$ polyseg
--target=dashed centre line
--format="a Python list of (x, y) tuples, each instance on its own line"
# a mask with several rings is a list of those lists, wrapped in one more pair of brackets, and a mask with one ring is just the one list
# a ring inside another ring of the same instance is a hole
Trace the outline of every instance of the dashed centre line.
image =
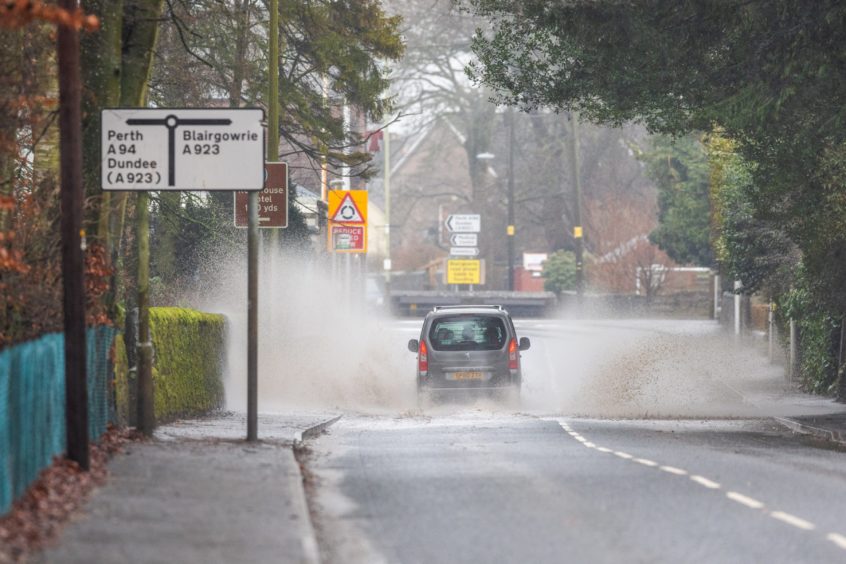
[(731, 491), (732, 492), (727, 492), (726, 497), (741, 504), (754, 509), (760, 509), (764, 507), (763, 503), (754, 499), (739, 493)]
[[(718, 490), (722, 488), (720, 484), (700, 475), (690, 475), (688, 471), (673, 466), (663, 465), (649, 459), (639, 458), (622, 451), (616, 451), (612, 449), (594, 444), (575, 431), (566, 423), (556, 420), (566, 432), (583, 445), (602, 453), (612, 454), (624, 460), (629, 460), (648, 467), (657, 467), (662, 471), (674, 475), (682, 476), (689, 475), (691, 481), (711, 490)], [(770, 511), (765, 513), (770, 517), (797, 528), (806, 531), (812, 531), (816, 529), (816, 525), (797, 516), (781, 511)], [(724, 495), (728, 499), (752, 509), (763, 511), (766, 505), (762, 502), (738, 492), (729, 491)], [(826, 539), (841, 549), (846, 551), (846, 536), (834, 532), (827, 534)]]
[(780, 511), (772, 511), (770, 516), (785, 523), (804, 530), (812, 530), (816, 528), (814, 524), (793, 515)]
[(689, 478), (693, 481), (709, 489), (718, 489), (721, 487), (720, 484), (710, 480), (702, 476), (694, 475)]
[(840, 548), (846, 550), (846, 536), (841, 535), (837, 533), (831, 533), (827, 535), (827, 539), (834, 543)]
[(634, 461), (645, 466), (651, 467), (658, 466), (658, 463), (655, 462), (651, 460), (640, 458), (635, 458)]

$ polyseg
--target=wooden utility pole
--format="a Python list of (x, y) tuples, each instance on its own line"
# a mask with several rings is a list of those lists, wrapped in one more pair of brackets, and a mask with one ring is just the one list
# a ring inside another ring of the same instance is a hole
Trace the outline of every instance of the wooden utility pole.
[[(58, 25), (58, 54), (60, 101), (59, 121), (60, 127), (61, 205), (62, 258), (65, 366), (67, 457), (85, 470), (89, 470), (88, 405), (86, 367), (84, 259), (82, 159), (81, 94), (79, 32), (69, 25)], [(77, 0), (61, 0), (60, 7), (71, 13), (78, 9)]]
[(514, 108), (509, 109), (509, 142), (508, 165), (509, 174), (508, 179), (507, 208), (508, 221), (507, 230), (508, 277), (508, 291), (515, 291), (514, 269), (515, 257), (515, 178), (514, 170), (515, 118)]
[(576, 278), (576, 288), (579, 304), (582, 303), (584, 291), (584, 274), (583, 255), (584, 251), (583, 240), (583, 229), (581, 220), (582, 204), (582, 191), (580, 179), (580, 154), (579, 121), (578, 113), (574, 111), (571, 115), (571, 176), (575, 194), (575, 205), (573, 235), (575, 240)]

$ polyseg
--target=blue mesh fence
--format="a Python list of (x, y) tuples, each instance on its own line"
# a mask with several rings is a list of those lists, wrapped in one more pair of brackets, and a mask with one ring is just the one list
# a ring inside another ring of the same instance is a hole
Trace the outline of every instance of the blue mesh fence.
[[(64, 452), (66, 444), (65, 421), (64, 340), (63, 334), (55, 333), (0, 351), (0, 515), (6, 513), (15, 499), (22, 494), (42, 469), (49, 465), (54, 457)], [(89, 399), (89, 432), (92, 439), (98, 438), (105, 431), (109, 413), (109, 389), (111, 378), (111, 366), (108, 355), (115, 333), (115, 329), (108, 327), (89, 328), (86, 333), (87, 357), (87, 379)]]

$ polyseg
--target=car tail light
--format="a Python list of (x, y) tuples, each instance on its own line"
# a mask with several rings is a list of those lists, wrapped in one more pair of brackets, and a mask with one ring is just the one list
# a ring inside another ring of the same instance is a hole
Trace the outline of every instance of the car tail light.
[(420, 342), (418, 354), (418, 372), (428, 372), (428, 354), (427, 347), (425, 341), (421, 340)]
[(508, 349), (508, 357), (509, 369), (514, 370), (519, 370), (519, 350), (518, 343), (516, 339), (512, 339), (509, 344)]

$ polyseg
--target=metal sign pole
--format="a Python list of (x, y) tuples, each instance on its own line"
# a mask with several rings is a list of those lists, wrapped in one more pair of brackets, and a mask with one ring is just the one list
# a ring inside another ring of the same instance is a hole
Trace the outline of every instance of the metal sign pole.
[(248, 327), (247, 406), (247, 441), (257, 441), (257, 376), (258, 348), (257, 344), (258, 332), (258, 192), (251, 192), (249, 196), (248, 211), (249, 218), (248, 239)]

